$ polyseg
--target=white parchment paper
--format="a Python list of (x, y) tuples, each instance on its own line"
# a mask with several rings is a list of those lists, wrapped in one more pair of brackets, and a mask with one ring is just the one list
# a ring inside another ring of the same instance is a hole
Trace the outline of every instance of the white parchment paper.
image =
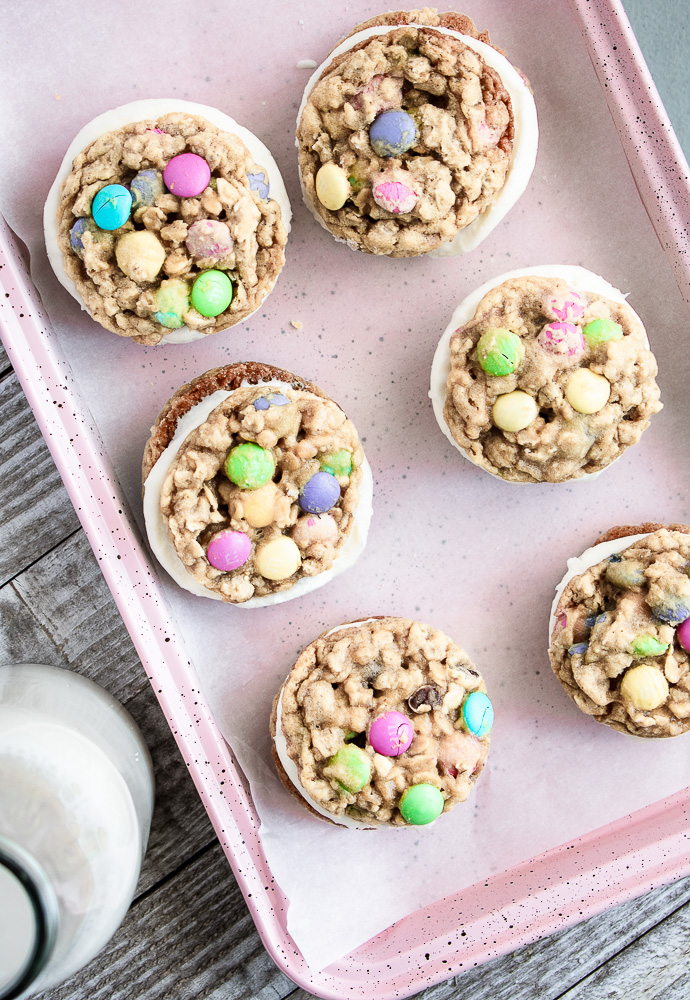
[[(301, 60), (320, 60), (340, 36), (379, 9), (365, 0), (247, 4), (213, 1), (193, 10), (178, 0), (161, 4), (57, 1), (50, 5), (21, 1), (4, 7), (0, 82), (4, 148), (0, 164), (0, 210), (30, 248), (34, 278), (140, 524), (139, 468), (149, 426), (169, 395), (183, 382), (210, 367), (234, 360), (265, 360), (313, 379), (342, 404), (360, 431), (376, 480), (370, 544), (356, 566), (321, 591), (275, 608), (244, 610), (193, 597), (166, 583), (169, 598), (215, 716), (249, 777), (270, 865), (290, 901), (288, 928), (312, 967), (323, 967), (408, 912), (676, 791), (690, 781), (688, 737), (650, 744), (607, 730), (581, 714), (554, 680), (545, 651), (550, 603), (568, 556), (580, 552), (611, 524), (689, 519), (688, 316), (638, 196), (577, 26), (563, 2), (473, 0), (470, 12), (532, 81), (542, 126), (536, 172), (525, 196), (481, 247), (462, 259), (387, 260), (352, 253), (321, 229), (300, 202), (293, 123), (309, 71), (296, 66)], [(255, 132), (270, 147), (285, 177), (295, 214), (285, 268), (272, 295), (248, 324), (190, 345), (143, 348), (101, 330), (66, 293), (48, 269), (40, 233), (43, 201), (70, 139), (85, 122), (110, 107), (148, 96), (176, 96), (218, 107)], [(493, 275), (551, 260), (584, 265), (623, 290), (645, 322), (658, 360), (664, 407), (640, 443), (594, 483), (520, 488), (493, 479), (461, 458), (438, 430), (427, 395), (432, 352), (458, 300)], [(484, 675), (497, 712), (489, 765), (470, 801), (430, 828), (360, 833), (330, 828), (308, 817), (282, 788), (270, 764), (268, 718), (272, 698), (302, 646), (331, 625), (373, 614), (397, 614), (432, 622), (467, 647)]]

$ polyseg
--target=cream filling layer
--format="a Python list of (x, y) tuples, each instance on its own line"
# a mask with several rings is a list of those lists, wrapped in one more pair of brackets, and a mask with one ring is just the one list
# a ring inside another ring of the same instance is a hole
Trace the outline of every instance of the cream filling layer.
[[(257, 164), (267, 169), (270, 188), (270, 197), (278, 201), (286, 231), (290, 231), (292, 213), (284, 183), (276, 162), (267, 147), (251, 132), (217, 109), (193, 102), (173, 99), (153, 98), (129, 103), (99, 115), (81, 129), (68, 148), (47, 198), (44, 209), (44, 232), (48, 257), (56, 276), (65, 289), (85, 308), (75, 284), (64, 270), (62, 255), (58, 243), (58, 213), (62, 183), (71, 171), (74, 158), (91, 143), (105, 133), (138, 121), (158, 118), (162, 115), (178, 111), (205, 118), (218, 128), (235, 135), (244, 143)], [(168, 331), (160, 343), (183, 343), (201, 339), (207, 335), (200, 331), (194, 331), (186, 326)]]
[[(163, 484), (183, 442), (191, 432), (203, 424), (213, 410), (231, 395), (233, 391), (219, 390), (205, 398), (182, 416), (178, 422), (173, 439), (152, 468), (144, 484), (144, 517), (150, 546), (159, 562), (180, 587), (197, 596), (222, 600), (219, 594), (204, 587), (193, 578), (180, 558), (170, 538), (166, 521), (160, 509), (160, 497)], [(302, 577), (288, 590), (265, 596), (252, 598), (236, 607), (262, 607), (284, 602), (316, 590), (353, 565), (365, 547), (373, 509), (373, 476), (366, 457), (362, 466), (363, 474), (359, 505), (354, 515), (351, 533), (330, 569), (313, 577)], [(276, 380), (265, 384), (266, 389), (291, 389), (290, 384)], [(244, 380), (242, 386), (252, 384)]]
[[(525, 191), (535, 166), (539, 134), (536, 107), (532, 94), (519, 73), (507, 58), (485, 43), (448, 28), (434, 27), (432, 30), (458, 39), (479, 54), (487, 64), (497, 71), (510, 96), (513, 108), (514, 132), (512, 161), (503, 187), (492, 204), (483, 211), (474, 222), (459, 231), (451, 241), (425, 255), (431, 257), (457, 256), (472, 250), (489, 235)], [(369, 38), (389, 33), (395, 28), (389, 25), (371, 27), (355, 34), (337, 46), (311, 76), (304, 93), (297, 118), (298, 126), (309, 95), (322, 73), (334, 59)], [(307, 206), (322, 227), (328, 228), (305, 197)], [(431, 27), (423, 25), (410, 25), (419, 28)], [(300, 170), (300, 181), (304, 190)]]
[[(486, 282), (467, 296), (455, 310), (450, 321), (439, 342), (432, 363), (429, 394), (437, 422), (444, 435), (466, 460), (472, 461), (453, 437), (443, 413), (445, 402), (448, 377), (451, 369), (450, 340), (455, 331), (469, 322), (475, 314), (478, 306), (485, 295), (494, 288), (511, 279), (532, 276), (563, 279), (576, 291), (593, 293), (627, 305), (627, 295), (618, 290), (602, 277), (579, 266), (573, 265), (542, 265), (511, 271)], [(603, 470), (569, 481), (574, 483), (597, 478)], [(488, 472), (496, 478), (506, 481), (495, 473)], [(529, 483), (516, 483), (511, 485), (533, 485)]]

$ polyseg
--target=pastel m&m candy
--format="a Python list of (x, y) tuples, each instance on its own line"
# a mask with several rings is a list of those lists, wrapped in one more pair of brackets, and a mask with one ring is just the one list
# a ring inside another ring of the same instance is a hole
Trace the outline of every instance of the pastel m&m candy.
[(567, 365), (582, 355), (586, 349), (583, 335), (579, 328), (569, 322), (561, 321), (556, 321), (545, 326), (537, 336), (537, 342), (542, 350), (553, 356), (555, 360)]
[(299, 518), (291, 532), (291, 537), (302, 550), (316, 543), (326, 543), (334, 541), (339, 533), (335, 520), (328, 514), (308, 515)]
[(341, 209), (350, 196), (351, 190), (350, 183), (347, 175), (343, 169), (333, 162), (329, 161), (321, 166), (316, 174), (315, 183), (316, 194), (320, 203), (329, 210), (336, 211)]
[(110, 234), (100, 230), (92, 218), (81, 217), (77, 219), (70, 231), (70, 247), (82, 260), (84, 255), (85, 247), (83, 241), (84, 236), (88, 232), (91, 236), (92, 240), (94, 244), (108, 244), (110, 247), (114, 238)]
[(615, 586), (624, 589), (642, 585), (645, 579), (644, 570), (641, 564), (634, 561), (618, 557), (616, 560), (610, 560), (606, 568), (605, 576), (607, 580)]
[(666, 624), (674, 625), (678, 625), (684, 622), (690, 615), (690, 598), (687, 596), (682, 597), (678, 595), (668, 593), (654, 599), (648, 598), (649, 605), (656, 619)]
[(686, 618), (678, 627), (676, 634), (680, 646), (687, 651), (690, 651), (690, 618)]
[(322, 471), (328, 472), (337, 477), (349, 477), (352, 471), (352, 453), (346, 449), (339, 449), (335, 451), (324, 453), (319, 458), (320, 467)]
[(164, 193), (163, 176), (159, 171), (152, 169), (145, 169), (137, 173), (129, 184), (133, 199), (132, 210), (136, 211), (137, 209), (154, 205), (157, 198)]
[(242, 489), (253, 490), (263, 486), (272, 478), (275, 470), (275, 460), (272, 452), (252, 442), (244, 442), (231, 449), (226, 459), (224, 468), (228, 478)]
[(232, 282), (224, 272), (215, 269), (205, 271), (196, 279), (192, 287), (192, 303), (197, 312), (206, 317), (214, 317), (225, 311), (232, 301), (233, 293)]
[(416, 124), (409, 114), (401, 110), (395, 111), (385, 111), (378, 115), (369, 128), (369, 137), (372, 148), (377, 155), (385, 158), (400, 157), (416, 144), (418, 136)]
[(156, 310), (153, 314), (153, 318), (162, 325), (172, 330), (185, 326), (184, 317), (191, 307), (189, 286), (184, 280), (177, 278), (162, 280), (154, 295)]
[(147, 230), (126, 232), (118, 238), (115, 249), (115, 254), (118, 266), (125, 275), (139, 284), (154, 281), (161, 269), (165, 260), (166, 252), (158, 237), (154, 233)]
[(399, 756), (408, 749), (414, 739), (414, 729), (409, 718), (397, 711), (389, 711), (373, 720), (370, 726), (368, 738), (370, 744), (376, 752), (384, 756)]
[(518, 369), (524, 357), (524, 347), (519, 336), (506, 328), (489, 328), (481, 336), (477, 345), (477, 359), (481, 368), (488, 374), (492, 376), (505, 376), (513, 373)]
[(608, 401), (610, 393), (610, 384), (604, 376), (593, 372), (587, 368), (578, 368), (571, 377), (565, 389), (565, 397), (575, 411), (584, 414), (591, 414), (597, 412), (605, 406)]
[(108, 231), (114, 231), (124, 225), (129, 218), (132, 204), (132, 195), (127, 188), (119, 184), (110, 184), (99, 190), (92, 201), (91, 212), (93, 219), (99, 228)]
[(257, 528), (265, 527), (272, 523), (274, 515), (275, 504), (280, 492), (275, 483), (267, 482), (264, 486), (240, 494), (239, 498), (242, 505), (242, 516), (250, 526)]
[(411, 825), (426, 825), (434, 821), (442, 813), (444, 805), (443, 795), (437, 787), (430, 784), (423, 783), (409, 787), (402, 795), (399, 808), (404, 820)]
[(340, 497), (341, 490), (337, 478), (329, 472), (319, 471), (307, 481), (300, 492), (299, 505), (302, 510), (310, 513), (319, 514), (330, 510), (337, 502)]
[(412, 178), (408, 172), (400, 170), (388, 170), (376, 175), (372, 178), (372, 192), (373, 198), (377, 205), (385, 210), (394, 214), (407, 214), (415, 208), (419, 196), (412, 186)]
[(355, 794), (363, 789), (371, 779), (372, 771), (372, 763), (368, 754), (356, 745), (348, 743), (337, 751), (327, 762), (324, 773), (327, 778), (333, 779), (348, 793)]
[(617, 323), (609, 319), (603, 318), (592, 320), (583, 329), (584, 337), (590, 347), (595, 348), (608, 341), (621, 339), (624, 335), (622, 327)]
[(661, 706), (667, 699), (669, 692), (668, 684), (662, 672), (656, 667), (650, 664), (641, 664), (627, 670), (623, 676), (620, 686), (620, 696), (624, 702), (628, 702), (635, 708), (641, 711), (651, 711)]
[(179, 197), (195, 197), (199, 195), (208, 187), (211, 177), (211, 171), (209, 165), (202, 157), (192, 153), (183, 153), (172, 158), (165, 167), (163, 177), (166, 186), (170, 192)]
[(547, 316), (562, 321), (581, 319), (584, 315), (584, 303), (579, 293), (570, 289), (564, 292), (546, 294), (543, 301), (543, 308)]
[(189, 228), (185, 244), (190, 254), (197, 259), (214, 258), (221, 258), (230, 253), (233, 247), (233, 241), (227, 224), (217, 220), (205, 219), (193, 223)]
[(634, 656), (638, 658), (646, 658), (660, 655), (668, 649), (668, 643), (661, 643), (653, 635), (639, 635), (632, 641), (631, 646)]
[(210, 564), (215, 568), (225, 572), (231, 571), (243, 565), (248, 559), (251, 552), (251, 539), (243, 532), (231, 530), (225, 530), (215, 535), (209, 544), (207, 550), (207, 557)]
[(502, 430), (509, 432), (517, 432), (525, 428), (535, 420), (538, 414), (538, 407), (533, 397), (521, 390), (516, 390), (509, 393), (503, 394), (498, 397), (492, 408), (493, 423)]
[(463, 703), (461, 711), (463, 724), (468, 731), (479, 738), (486, 736), (492, 729), (494, 717), (493, 706), (487, 695), (482, 692), (476, 691), (470, 693)]
[(298, 547), (291, 538), (281, 535), (260, 544), (255, 554), (255, 566), (259, 573), (267, 579), (278, 581), (288, 578), (296, 573), (301, 564), (301, 557)]
[(267, 410), (272, 406), (276, 406), (280, 407), (290, 404), (290, 399), (283, 394), (276, 392), (272, 392), (255, 400), (253, 405), (256, 410)]
[(265, 172), (261, 171), (255, 171), (257, 172), (247, 173), (247, 178), (249, 182), (250, 189), (256, 192), (263, 201), (269, 197), (270, 185), (268, 178)]

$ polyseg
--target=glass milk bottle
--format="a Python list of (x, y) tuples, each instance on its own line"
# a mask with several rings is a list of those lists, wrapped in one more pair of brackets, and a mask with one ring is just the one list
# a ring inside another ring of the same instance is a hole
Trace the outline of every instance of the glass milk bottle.
[(138, 729), (124, 708), (100, 687), (69, 670), (35, 665), (0, 666), (0, 1000), (30, 995), (65, 980), (101, 951), (121, 922), (132, 900), (147, 841), (153, 805), (153, 774), (149, 754)]

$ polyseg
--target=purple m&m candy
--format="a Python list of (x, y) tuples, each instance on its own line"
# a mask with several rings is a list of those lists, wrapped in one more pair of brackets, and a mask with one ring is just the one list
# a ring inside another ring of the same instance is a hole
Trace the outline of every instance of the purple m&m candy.
[(224, 572), (233, 570), (243, 565), (249, 557), (252, 544), (250, 538), (243, 532), (231, 530), (226, 530), (216, 534), (208, 546), (207, 555), (209, 563), (215, 568)]
[(202, 157), (192, 153), (184, 153), (172, 158), (164, 169), (163, 177), (166, 186), (170, 192), (179, 197), (194, 197), (200, 195), (209, 184), (211, 177), (211, 171), (209, 165)]
[(569, 365), (583, 354), (585, 350), (585, 341), (581, 330), (573, 324), (563, 321), (556, 321), (547, 325), (542, 329), (537, 337), (537, 342), (542, 349), (553, 357), (560, 365)]
[(328, 472), (320, 471), (310, 478), (301, 491), (299, 499), (299, 505), (302, 510), (308, 513), (320, 514), (329, 510), (337, 503), (341, 493), (340, 486), (335, 476)]
[(414, 736), (414, 729), (410, 719), (398, 711), (389, 711), (375, 719), (371, 724), (369, 732), (369, 743), (377, 753), (386, 756), (398, 756), (404, 753), (412, 743)]
[(416, 124), (409, 114), (401, 110), (395, 111), (385, 111), (378, 115), (371, 125), (369, 131), (370, 144), (377, 155), (385, 158), (400, 157), (407, 151), (414, 146), (417, 141), (418, 136)]
[(683, 649), (690, 652), (690, 618), (686, 618), (679, 626), (676, 633), (679, 643)]
[(251, 173), (247, 172), (247, 176), (251, 190), (256, 191), (260, 198), (264, 200), (268, 198), (270, 189), (270, 184), (267, 175), (263, 170)]
[(284, 406), (289, 404), (291, 400), (283, 394), (272, 392), (255, 400), (253, 405), (256, 410), (267, 410), (271, 406)]

